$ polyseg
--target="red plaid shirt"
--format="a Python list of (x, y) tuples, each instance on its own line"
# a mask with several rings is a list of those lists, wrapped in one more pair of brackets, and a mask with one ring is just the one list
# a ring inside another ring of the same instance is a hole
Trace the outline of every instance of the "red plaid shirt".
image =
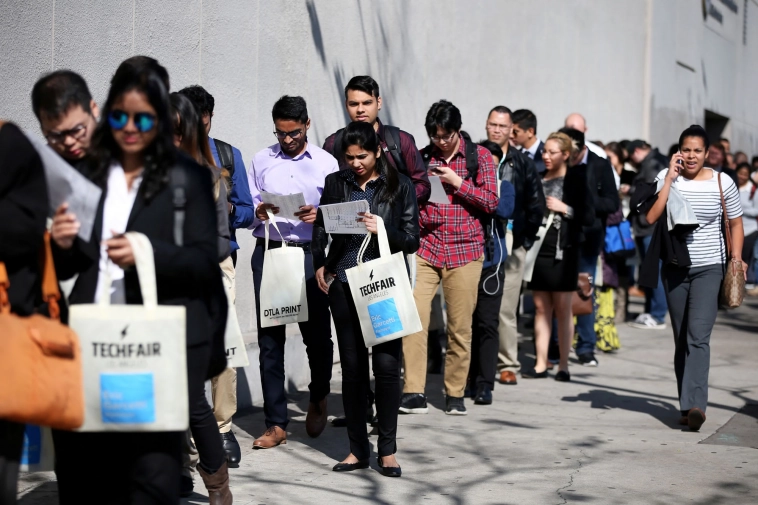
[[(481, 146), (477, 146), (478, 160), (479, 167), (475, 183), (468, 179), (463, 180), (460, 188), (456, 191), (453, 186), (443, 183), (446, 192), (452, 204), (443, 204), (427, 203), (420, 206), (420, 247), (416, 254), (437, 268), (458, 268), (478, 259), (483, 255), (484, 233), (478, 217), (484, 213), (494, 213), (498, 205), (496, 169), (491, 153)], [(461, 137), (459, 149), (450, 162), (449, 166), (462, 178), (467, 176), (465, 149), (465, 140)], [(436, 145), (433, 149), (430, 161), (448, 166)]]

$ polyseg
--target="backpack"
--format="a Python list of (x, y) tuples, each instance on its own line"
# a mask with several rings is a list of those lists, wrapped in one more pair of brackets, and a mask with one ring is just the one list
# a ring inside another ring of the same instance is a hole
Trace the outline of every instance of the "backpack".
[[(226, 169), (228, 173), (227, 182), (227, 186), (230, 190), (233, 185), (233, 177), (235, 169), (233, 149), (231, 145), (218, 139), (213, 139), (222, 169)], [(231, 202), (231, 191), (227, 191), (227, 200)]]
[[(407, 166), (402, 156), (400, 145), (400, 129), (394, 126), (387, 125), (383, 125), (385, 136), (387, 138), (381, 139), (387, 145), (383, 149), (386, 155), (391, 156), (397, 170), (402, 174), (410, 177)], [(344, 127), (335, 133), (334, 145), (333, 149), (335, 158), (339, 160), (343, 159), (344, 152), (342, 152), (342, 138), (344, 134)]]

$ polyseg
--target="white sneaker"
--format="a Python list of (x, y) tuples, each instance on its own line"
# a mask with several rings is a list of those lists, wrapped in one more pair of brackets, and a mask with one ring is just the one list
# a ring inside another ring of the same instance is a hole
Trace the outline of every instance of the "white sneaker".
[(655, 320), (650, 314), (645, 313), (640, 315), (633, 321), (628, 323), (629, 326), (640, 329), (645, 329), (662, 330), (667, 327), (665, 323), (660, 323)]

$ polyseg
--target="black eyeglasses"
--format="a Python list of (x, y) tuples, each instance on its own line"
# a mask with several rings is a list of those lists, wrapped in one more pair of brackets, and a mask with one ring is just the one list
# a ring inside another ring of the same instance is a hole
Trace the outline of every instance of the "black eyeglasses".
[(293, 140), (298, 140), (304, 132), (303, 128), (289, 132), (284, 132), (277, 130), (273, 132), (277, 139), (283, 140), (289, 137)]
[(83, 124), (80, 124), (71, 129), (65, 130), (58, 132), (49, 132), (45, 137), (49, 144), (54, 145), (63, 143), (68, 136), (76, 140), (81, 140), (86, 134), (87, 130), (87, 126)]
[(430, 138), (433, 142), (438, 143), (442, 142), (447, 143), (451, 142), (455, 137), (457, 133), (458, 132), (453, 132), (446, 136), (442, 136), (442, 137), (436, 135), (430, 136)]

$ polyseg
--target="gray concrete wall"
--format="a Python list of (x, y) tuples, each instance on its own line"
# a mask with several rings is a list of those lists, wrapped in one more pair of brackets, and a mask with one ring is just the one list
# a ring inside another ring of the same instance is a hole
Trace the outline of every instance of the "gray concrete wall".
[[(758, 65), (758, 0), (738, 1), (738, 14), (731, 13), (719, 0), (709, 0), (723, 15), (722, 23), (703, 19), (701, 2), (694, 0), (400, 0), (375, 2), (367, 0), (0, 0), (0, 115), (36, 132), (28, 94), (40, 73), (66, 67), (84, 74), (98, 102), (104, 101), (110, 77), (121, 60), (138, 53), (154, 56), (169, 69), (173, 89), (199, 82), (217, 98), (212, 135), (239, 146), (246, 160), (274, 141), (269, 109), (282, 94), (301, 94), (307, 99), (313, 126), (310, 139), (318, 143), (345, 123), (342, 88), (352, 75), (369, 73), (379, 81), (385, 102), (381, 117), (414, 133), (419, 144), (425, 143), (423, 120), (428, 106), (437, 99), (448, 98), (461, 108), (465, 129), (481, 137), (487, 111), (496, 104), (532, 109), (538, 116), (541, 137), (560, 126), (567, 113), (580, 110), (588, 118), (588, 137), (606, 140), (642, 137), (665, 149), (685, 126), (702, 121), (705, 107), (733, 119), (727, 132), (735, 148), (758, 154)], [(249, 341), (254, 339), (250, 234), (238, 234), (243, 248), (238, 269), (238, 314)], [(742, 41), (747, 9), (747, 37)]]

